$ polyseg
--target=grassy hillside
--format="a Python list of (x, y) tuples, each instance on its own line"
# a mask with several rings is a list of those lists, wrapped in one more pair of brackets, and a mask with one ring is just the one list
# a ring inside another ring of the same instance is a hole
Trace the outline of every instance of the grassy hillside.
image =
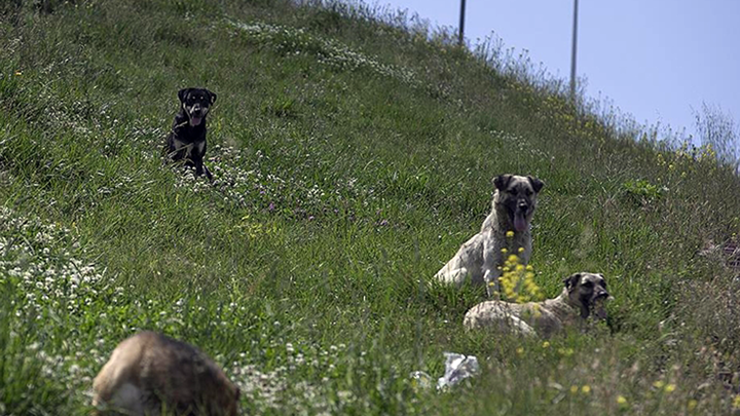
[[(575, 109), (558, 92), (558, 83), (524, 72), (501, 54), (477, 57), (396, 17), (361, 7), (296, 5), (278, 0), (136, 0), (18, 1), (0, 7), (0, 272), (0, 414), (84, 414), (89, 411), (91, 380), (119, 341), (139, 329), (155, 329), (196, 344), (213, 356), (242, 388), (242, 414), (458, 414), (729, 414), (738, 407), (740, 324), (736, 271), (727, 266), (721, 249), (740, 229), (740, 182), (717, 162), (711, 149), (675, 149), (634, 135), (610, 118)], [(563, 277), (578, 271), (604, 272), (615, 300), (609, 304), (610, 319), (585, 334), (574, 332), (548, 341), (462, 331), (462, 314), (485, 296), (481, 288), (428, 288), (427, 281), (477, 229), (490, 208), (493, 176), (508, 172), (535, 175), (546, 183), (533, 224), (536, 281), (550, 297), (559, 293)], [(217, 179), (213, 186), (160, 162), (159, 146), (178, 107), (176, 91), (184, 86), (204, 86), (219, 94), (209, 122), (209, 166)], [(417, 387), (408, 376), (415, 369), (442, 376), (445, 350), (478, 356), (482, 374), (447, 393)]]

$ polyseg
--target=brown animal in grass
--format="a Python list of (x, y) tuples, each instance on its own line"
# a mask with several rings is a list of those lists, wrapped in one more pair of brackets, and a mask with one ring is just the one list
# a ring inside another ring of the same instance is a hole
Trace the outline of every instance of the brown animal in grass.
[(200, 350), (191, 345), (154, 332), (144, 331), (121, 342), (93, 381), (93, 405), (97, 408), (98, 414), (159, 415), (164, 411), (179, 415), (236, 416), (240, 391), (214, 362)]

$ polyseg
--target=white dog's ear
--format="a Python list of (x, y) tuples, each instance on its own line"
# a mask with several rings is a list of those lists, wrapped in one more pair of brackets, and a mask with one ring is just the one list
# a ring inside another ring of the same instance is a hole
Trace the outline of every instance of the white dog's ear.
[(564, 279), (563, 282), (568, 291), (571, 292), (575, 289), (583, 274), (579, 273), (575, 273)]
[(512, 175), (508, 174), (497, 175), (493, 180), (493, 183), (497, 189), (504, 192), (512, 178)]
[(531, 176), (527, 176), (532, 186), (535, 193), (539, 193), (543, 186), (544, 186), (544, 182), (538, 179)]

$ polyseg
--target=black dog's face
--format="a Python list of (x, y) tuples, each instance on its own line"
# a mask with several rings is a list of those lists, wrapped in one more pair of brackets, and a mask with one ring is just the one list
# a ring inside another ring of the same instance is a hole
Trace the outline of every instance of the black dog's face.
[(178, 94), (183, 110), (187, 115), (191, 126), (199, 126), (207, 114), (210, 106), (215, 102), (217, 95), (206, 89), (196, 88), (186, 88), (180, 90)]

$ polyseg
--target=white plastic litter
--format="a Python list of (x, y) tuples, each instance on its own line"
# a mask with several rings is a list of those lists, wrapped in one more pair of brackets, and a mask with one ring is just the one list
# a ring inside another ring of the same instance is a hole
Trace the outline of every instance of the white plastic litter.
[[(446, 358), (445, 367), (445, 372), (444, 376), (439, 378), (437, 384), (437, 389), (441, 390), (455, 385), (464, 379), (470, 377), (477, 375), (480, 369), (476, 356), (466, 356), (458, 353), (444, 352)], [(432, 377), (423, 371), (415, 371), (410, 374), (415, 388), (424, 389), (431, 388), (432, 384)]]
[(464, 379), (477, 375), (480, 369), (477, 358), (474, 356), (466, 356), (462, 354), (446, 352), (444, 354), (446, 358), (445, 367), (445, 372), (444, 376), (438, 379), (437, 388), (442, 389), (449, 386), (453, 386)]

